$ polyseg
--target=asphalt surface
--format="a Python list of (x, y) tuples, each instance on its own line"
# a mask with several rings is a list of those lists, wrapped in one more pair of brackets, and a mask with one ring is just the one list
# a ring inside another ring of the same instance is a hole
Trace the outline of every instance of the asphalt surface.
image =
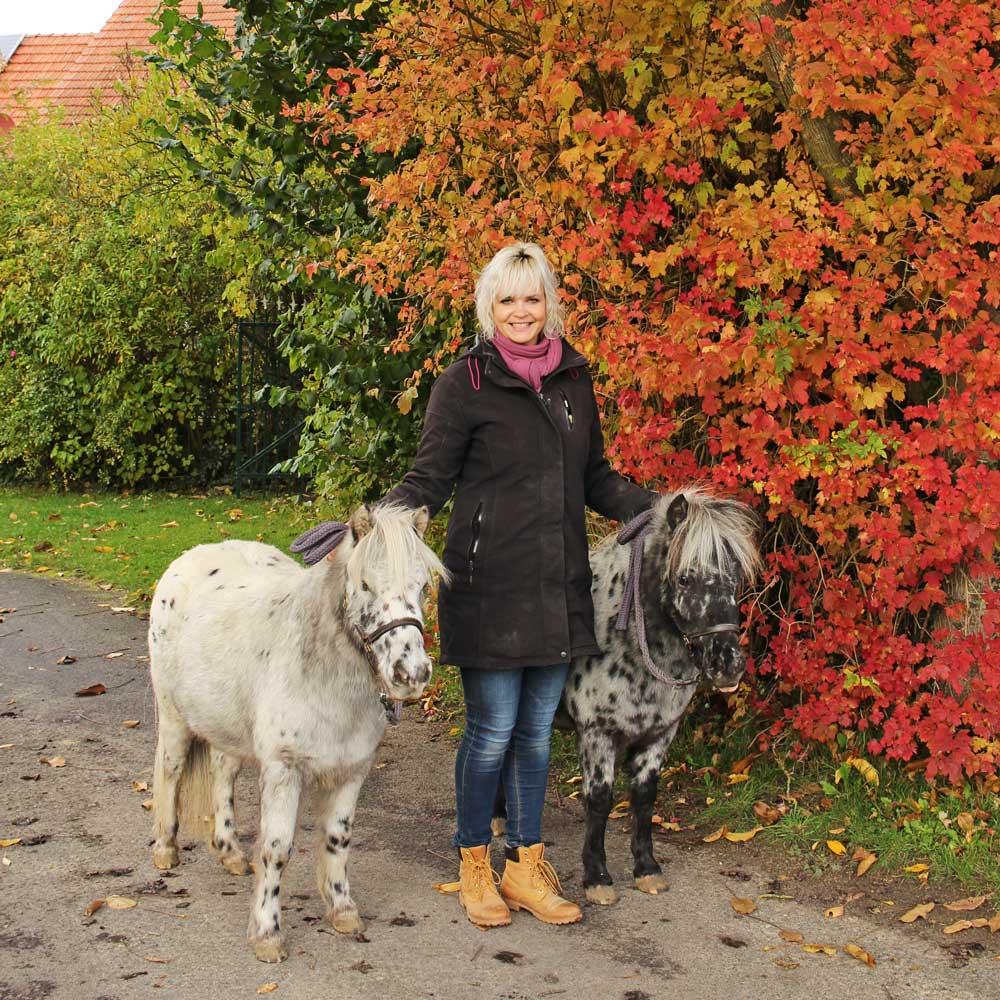
[[(599, 997), (611, 1000), (845, 998), (853, 1000), (1000, 999), (1000, 943), (956, 967), (939, 943), (851, 906), (840, 920), (824, 919), (822, 906), (790, 880), (775, 891), (775, 871), (755, 867), (753, 855), (657, 839), (671, 889), (655, 898), (629, 889), (628, 839), (618, 828), (608, 835), (609, 863), (624, 898), (612, 909), (586, 905), (582, 924), (549, 928), (522, 911), (508, 928), (480, 931), (466, 921), (455, 896), (438, 894), (432, 885), (457, 877), (450, 839), (454, 815), (451, 782), (455, 745), (443, 724), (420, 722), (412, 708), (386, 739), (361, 797), (352, 845), (351, 888), (368, 925), (364, 939), (344, 938), (325, 928), (313, 874), (314, 831), (307, 803), (283, 890), (290, 959), (279, 965), (257, 963), (245, 939), (251, 882), (226, 873), (199, 843), (183, 850), (181, 866), (165, 877), (153, 867), (149, 848), (152, 817), (141, 807), (151, 780), (155, 726), (143, 620), (110, 610), (117, 597), (61, 580), (0, 571), (0, 610), (0, 631), (0, 841), (22, 840), (0, 850), (0, 1000), (108, 1000), (138, 997), (219, 998), (271, 995), (298, 1000), (353, 998), (484, 1000)], [(568, 895), (582, 901), (579, 855), (583, 828), (578, 809), (552, 803), (546, 809), (545, 833)], [(249, 766), (240, 781), (239, 823), (249, 841), (256, 825), (256, 784)], [(778, 936), (783, 928), (837, 951), (812, 954)], [(114, 895), (137, 901), (132, 908), (85, 911), (92, 902)], [(754, 899), (757, 912), (740, 917), (730, 904), (734, 896)], [(841, 950), (853, 942), (877, 960), (874, 969)], [(81, 698), (74, 693), (99, 683), (107, 693)]]

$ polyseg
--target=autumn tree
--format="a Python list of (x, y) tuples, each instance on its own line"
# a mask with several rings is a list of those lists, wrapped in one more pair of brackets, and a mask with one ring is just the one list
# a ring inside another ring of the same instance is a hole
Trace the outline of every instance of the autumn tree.
[(993, 585), (1000, 504), (998, 193), (1000, 13), (985, 0), (819, 0), (809, 3), (607, 0), (444, 0), (386, 5), (388, 19), (365, 39), (364, 60), (325, 67), (326, 104), (299, 107), (323, 143), (351, 136), (357, 156), (392, 158), (366, 185), (377, 225), (340, 268), (376, 295), (399, 303), (393, 349), (402, 356), (432, 330), (438, 357), (415, 363), (405, 404), (423, 391), (423, 377), (473, 330), (469, 305), (475, 272), (501, 244), (517, 237), (542, 242), (563, 274), (571, 334), (599, 377), (616, 462), (639, 480), (673, 487), (698, 478), (754, 500), (764, 521), (770, 576), (747, 609), (762, 691), (779, 694), (772, 731), (906, 760), (926, 755), (932, 776), (995, 771), (1000, 761), (998, 603)]

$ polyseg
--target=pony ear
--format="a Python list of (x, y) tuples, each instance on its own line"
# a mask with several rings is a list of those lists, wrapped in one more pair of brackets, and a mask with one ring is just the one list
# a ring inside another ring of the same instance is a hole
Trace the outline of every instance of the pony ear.
[(370, 513), (368, 509), (365, 505), (361, 505), (352, 515), (349, 522), (349, 526), (351, 530), (354, 542), (358, 542), (371, 529)]
[(428, 507), (426, 505), (421, 507), (413, 512), (413, 524), (419, 536), (423, 537), (430, 521), (430, 516)]
[(683, 493), (678, 493), (671, 501), (668, 507), (666, 515), (667, 524), (673, 534), (677, 529), (687, 516), (688, 512), (688, 501)]

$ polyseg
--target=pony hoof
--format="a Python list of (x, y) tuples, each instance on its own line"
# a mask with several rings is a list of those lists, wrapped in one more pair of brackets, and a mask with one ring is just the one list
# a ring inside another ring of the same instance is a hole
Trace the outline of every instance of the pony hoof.
[(226, 871), (233, 875), (240, 876), (246, 875), (249, 870), (249, 866), (246, 857), (241, 854), (239, 855), (234, 855), (220, 859), (222, 864)]
[(618, 894), (614, 887), (609, 885), (593, 885), (585, 888), (585, 897), (588, 902), (604, 906), (611, 905), (617, 902), (618, 898)]
[(276, 963), (287, 959), (287, 952), (281, 939), (272, 937), (258, 939), (253, 942), (255, 957), (260, 961), (267, 963)]
[(178, 866), (179, 862), (179, 855), (176, 847), (155, 847), (153, 853), (153, 863), (156, 868), (160, 870), (167, 870)]
[(660, 873), (646, 875), (635, 878), (635, 885), (638, 890), (648, 894), (655, 895), (667, 889), (668, 885), (666, 878)]
[(365, 931), (365, 925), (357, 910), (352, 908), (339, 911), (333, 914), (328, 915), (328, 920), (335, 931), (341, 934), (357, 934)]
[(493, 836), (498, 838), (503, 836), (505, 833), (506, 826), (504, 817), (494, 817), (491, 821), (491, 831)]

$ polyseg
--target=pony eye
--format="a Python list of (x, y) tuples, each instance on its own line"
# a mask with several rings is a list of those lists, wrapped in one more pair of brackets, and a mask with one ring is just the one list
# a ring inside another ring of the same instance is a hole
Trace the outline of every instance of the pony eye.
[(365, 581), (361, 581), (361, 588), (363, 592), (370, 592), (370, 588), (369, 587)]
[(688, 574), (681, 574), (677, 579), (678, 585), (682, 587), (687, 587), (690, 583), (690, 578)]

